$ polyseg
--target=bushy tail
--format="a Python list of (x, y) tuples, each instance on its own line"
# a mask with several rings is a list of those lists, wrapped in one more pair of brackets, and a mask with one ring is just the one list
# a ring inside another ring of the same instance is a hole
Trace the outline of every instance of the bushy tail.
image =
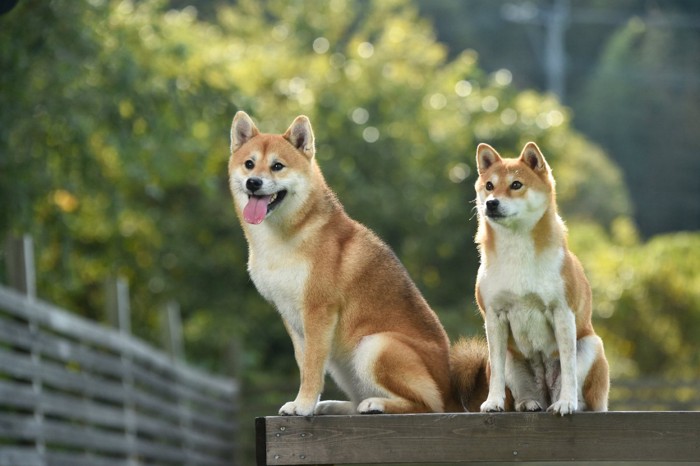
[(477, 337), (468, 339), (462, 338), (452, 345), (450, 352), (450, 361), (452, 385), (455, 398), (460, 401), (465, 410), (471, 412), (479, 412), (481, 404), (485, 401), (488, 395), (489, 372), (488, 347), (484, 338)]

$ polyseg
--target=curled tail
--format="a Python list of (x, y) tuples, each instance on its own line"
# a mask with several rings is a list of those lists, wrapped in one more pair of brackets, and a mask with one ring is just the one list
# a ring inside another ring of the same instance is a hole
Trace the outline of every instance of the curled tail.
[(479, 412), (481, 404), (485, 401), (488, 395), (489, 379), (489, 372), (488, 347), (485, 339), (477, 337), (468, 339), (462, 338), (451, 346), (450, 355), (451, 379), (455, 400), (461, 401), (462, 409), (471, 412)]

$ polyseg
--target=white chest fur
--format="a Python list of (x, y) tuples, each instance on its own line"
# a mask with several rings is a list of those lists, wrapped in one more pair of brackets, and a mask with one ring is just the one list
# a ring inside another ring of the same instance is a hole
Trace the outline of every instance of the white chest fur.
[(299, 336), (303, 336), (302, 308), (304, 301), (305, 289), (310, 267), (307, 259), (298, 252), (298, 240), (281, 240), (265, 223), (251, 227), (250, 234), (248, 271), (256, 287), (262, 296), (274, 305), (285, 321)]
[(557, 344), (554, 332), (553, 317), (554, 310), (566, 305), (564, 281), (561, 274), (564, 252), (563, 247), (553, 247), (536, 253), (534, 243), (528, 235), (523, 235), (502, 230), (496, 239), (496, 249), (487, 253), (479, 270), (479, 290), (486, 310), (487, 318), (495, 318), (507, 321), (512, 340), (522, 354), (526, 357), (544, 356), (546, 358), (556, 353)]

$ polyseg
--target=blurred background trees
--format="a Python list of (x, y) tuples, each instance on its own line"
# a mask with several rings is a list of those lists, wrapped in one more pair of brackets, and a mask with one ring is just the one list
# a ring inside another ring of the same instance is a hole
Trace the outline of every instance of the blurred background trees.
[[(247, 249), (228, 194), (226, 167), (230, 122), (237, 109), (249, 112), (264, 132), (283, 132), (297, 114), (308, 114), (315, 131), (320, 165), (350, 214), (373, 229), (394, 248), (452, 336), (481, 334), (482, 323), (474, 305), (473, 286), (478, 260), (474, 243), (474, 152), (478, 142), (490, 142), (506, 156), (516, 156), (527, 140), (537, 141), (556, 172), (560, 205), (570, 227), (572, 248), (582, 258), (594, 289), (596, 327), (606, 342), (614, 377), (647, 375), (698, 376), (700, 362), (694, 343), (700, 333), (700, 255), (698, 87), (697, 3), (686, 1), (664, 2), (664, 9), (643, 0), (575, 2), (601, 23), (569, 21), (565, 96), (549, 94), (537, 53), (544, 25), (513, 21), (508, 2), (479, 0), (443, 2), (310, 0), (302, 2), (241, 0), (233, 5), (215, 1), (22, 0), (0, 19), (0, 234), (29, 232), (35, 237), (40, 297), (103, 321), (105, 279), (120, 274), (131, 283), (134, 334), (157, 343), (159, 310), (173, 298), (181, 304), (188, 360), (224, 372), (233, 340), (250, 406), (269, 401), (275, 407), (293, 395), (297, 374), (289, 340), (275, 311), (259, 297), (246, 273)], [(527, 4), (535, 13), (558, 3), (544, 0)], [(668, 21), (686, 25), (679, 31), (667, 25)], [(252, 414), (270, 414), (268, 407)]]
[(700, 147), (699, 119), (700, 81), (698, 62), (700, 55), (700, 2), (693, 0), (620, 0), (613, 2), (601, 0), (535, 0), (523, 1), (501, 0), (440, 1), (418, 0), (421, 12), (434, 20), (438, 38), (448, 44), (451, 56), (468, 47), (479, 51), (480, 63), (485, 70), (510, 69), (517, 87), (557, 92), (559, 98), (573, 110), (575, 127), (602, 146), (623, 171), (633, 204), (635, 222), (645, 239), (657, 233), (700, 229), (700, 180), (695, 175), (700, 169), (697, 154)]

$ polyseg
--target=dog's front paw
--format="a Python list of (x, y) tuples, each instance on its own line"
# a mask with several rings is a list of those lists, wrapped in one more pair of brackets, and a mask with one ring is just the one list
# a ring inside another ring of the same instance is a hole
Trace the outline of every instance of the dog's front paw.
[(545, 408), (537, 401), (533, 400), (523, 400), (516, 403), (515, 407), (516, 411), (521, 412), (536, 412), (541, 411)]
[(314, 414), (315, 403), (311, 404), (306, 404), (295, 401), (291, 401), (284, 404), (279, 410), (279, 414), (285, 416), (309, 416)]
[(505, 400), (501, 398), (502, 399), (493, 399), (489, 397), (480, 407), (481, 412), (501, 412), (505, 410)]
[(358, 405), (357, 410), (360, 414), (381, 414), (385, 412), (385, 406), (383, 398), (369, 398), (364, 400)]
[(577, 402), (578, 401), (574, 400), (561, 399), (551, 405), (547, 410), (549, 412), (563, 416), (569, 414), (573, 414), (577, 409)]

